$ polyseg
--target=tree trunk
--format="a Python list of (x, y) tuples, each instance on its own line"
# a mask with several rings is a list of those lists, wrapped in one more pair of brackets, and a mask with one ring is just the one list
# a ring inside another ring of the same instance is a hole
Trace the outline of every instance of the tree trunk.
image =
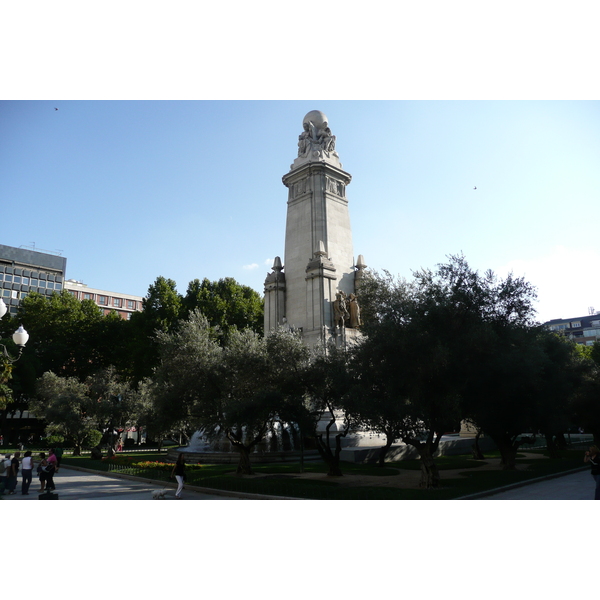
[(250, 461), (249, 450), (247, 447), (239, 443), (234, 444), (236, 448), (239, 452), (239, 460), (238, 465), (236, 470), (236, 474), (241, 475), (250, 475), (254, 474)]
[(546, 444), (550, 459), (551, 458), (556, 459), (560, 458), (558, 446), (555, 440), (553, 435), (549, 434), (544, 435), (546, 442)]
[(484, 460), (485, 458), (483, 454), (479, 445), (479, 439), (482, 433), (483, 432), (479, 429), (478, 428), (475, 438), (475, 442), (473, 446), (473, 455), (474, 459), (479, 460)]
[(335, 437), (335, 451), (332, 450), (329, 444), (329, 436), (327, 431), (326, 441), (324, 443), (322, 434), (315, 437), (317, 449), (322, 459), (329, 466), (328, 476), (343, 476), (340, 464), (341, 442), (341, 438), (346, 436), (347, 431), (342, 434), (337, 434)]
[(440, 478), (439, 471), (434, 459), (434, 455), (438, 448), (441, 438), (441, 434), (435, 436), (434, 432), (430, 432), (427, 437), (426, 441), (419, 440), (411, 438), (404, 438), (403, 441), (407, 444), (411, 445), (418, 451), (421, 461), (421, 471), (422, 475), (420, 483), (420, 488), (431, 489), (435, 489), (439, 487), (440, 483)]
[(378, 460), (378, 467), (385, 467), (385, 458), (394, 440), (389, 434), (386, 438), (386, 443), (380, 450)]
[(439, 471), (433, 457), (429, 444), (424, 444), (421, 449), (420, 453), (421, 459), (421, 476), (420, 487), (427, 489), (434, 489), (439, 487), (440, 479)]
[(516, 470), (516, 458), (519, 445), (512, 440), (508, 435), (504, 435), (495, 437), (491, 433), (490, 436), (497, 446), (500, 452), (501, 456), (500, 468), (503, 470)]

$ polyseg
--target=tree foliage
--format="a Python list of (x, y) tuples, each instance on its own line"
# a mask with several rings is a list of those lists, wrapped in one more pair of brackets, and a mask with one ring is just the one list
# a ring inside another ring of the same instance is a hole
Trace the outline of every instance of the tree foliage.
[(263, 301), (260, 295), (250, 287), (238, 283), (232, 278), (225, 278), (212, 282), (205, 278), (200, 282), (199, 278), (190, 282), (186, 294), (181, 301), (184, 309), (182, 317), (187, 317), (193, 310), (198, 309), (202, 312), (212, 327), (217, 329), (227, 336), (233, 327), (239, 330), (250, 329), (257, 333), (263, 333)]
[(266, 339), (249, 329), (239, 330), (232, 328), (223, 345), (219, 343), (217, 333), (200, 310), (194, 309), (187, 320), (182, 320), (172, 332), (162, 332), (157, 335), (161, 360), (152, 385), (155, 409), (171, 427), (201, 429), (209, 439), (226, 438), (240, 454), (239, 473), (251, 473), (249, 455), (255, 446), (260, 443), (278, 418), (287, 391), (291, 394), (291, 378), (282, 373), (297, 370), (297, 364), (305, 354), (301, 342), (290, 333), (285, 341), (281, 331), (273, 338)]
[[(439, 265), (435, 271), (425, 269), (415, 272), (412, 281), (396, 280), (388, 274), (367, 278), (360, 291), (360, 299), (363, 309), (365, 338), (356, 351), (354, 365), (365, 402), (361, 410), (364, 421), (390, 437), (396, 435), (406, 443), (414, 446), (422, 457), (424, 487), (438, 486), (439, 474), (433, 458), (444, 432), (456, 430), (460, 419), (469, 417), (498, 443), (508, 464), (514, 440), (514, 432), (530, 425), (535, 409), (532, 392), (539, 370), (535, 364), (536, 351), (531, 347), (535, 326), (533, 305), (536, 290), (523, 279), (510, 276), (499, 280), (490, 270), (482, 275), (470, 268), (464, 256), (452, 256), (447, 264)], [(370, 388), (376, 400), (369, 406), (366, 402)]]
[(32, 401), (30, 407), (37, 417), (45, 420), (47, 424), (46, 431), (48, 435), (60, 434), (74, 444), (76, 454), (80, 454), (85, 440), (91, 431), (96, 430), (96, 423), (93, 417), (94, 408), (92, 399), (88, 396), (88, 386), (80, 381), (75, 377), (61, 377), (51, 372), (47, 372), (38, 380), (38, 398)]

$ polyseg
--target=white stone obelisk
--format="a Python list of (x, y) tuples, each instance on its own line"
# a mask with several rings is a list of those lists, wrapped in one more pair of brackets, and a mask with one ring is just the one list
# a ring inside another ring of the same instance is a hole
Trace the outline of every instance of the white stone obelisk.
[(358, 335), (357, 305), (353, 305), (356, 280), (360, 279), (365, 266), (361, 255), (358, 265), (354, 263), (352, 235), (346, 190), (352, 176), (343, 170), (335, 146), (335, 139), (328, 125), (327, 117), (321, 111), (311, 111), (305, 116), (298, 144), (298, 155), (282, 182), (289, 189), (285, 244), (284, 266), (278, 256), (265, 282), (265, 334), (280, 325), (300, 330), (307, 344), (325, 343), (333, 335), (339, 345)]

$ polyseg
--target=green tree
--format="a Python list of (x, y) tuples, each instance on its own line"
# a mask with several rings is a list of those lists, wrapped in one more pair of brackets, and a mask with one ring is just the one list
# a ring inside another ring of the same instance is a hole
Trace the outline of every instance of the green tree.
[(184, 431), (189, 434), (194, 430), (202, 427), (207, 414), (213, 416), (211, 402), (217, 403), (220, 392), (218, 385), (219, 371), (222, 349), (216, 340), (216, 336), (205, 316), (198, 310), (194, 310), (187, 320), (183, 320), (171, 331), (159, 331), (155, 336), (160, 359), (153, 377), (145, 380), (145, 392), (152, 398), (151, 419), (153, 431), (157, 434), (175, 430)]
[(205, 278), (201, 283), (199, 279), (192, 280), (188, 286), (187, 292), (182, 301), (185, 312), (183, 316), (189, 315), (193, 310), (198, 309), (203, 313), (212, 327), (221, 330), (226, 338), (232, 328), (243, 329), (250, 329), (258, 333), (263, 333), (263, 301), (261, 296), (250, 287), (239, 284), (234, 278), (225, 278), (212, 282)]
[(136, 383), (147, 377), (150, 377), (159, 360), (158, 345), (156, 339), (157, 332), (168, 332), (175, 326), (181, 316), (181, 298), (176, 289), (176, 284), (173, 280), (160, 276), (149, 287), (148, 292), (142, 303), (142, 311), (133, 314), (130, 323), (129, 353), (131, 357), (130, 377)]
[(306, 353), (299, 348), (300, 342), (290, 333), (286, 339), (281, 331), (269, 340), (248, 329), (240, 330), (232, 327), (223, 346), (218, 340), (218, 335), (200, 310), (194, 309), (187, 320), (183, 320), (172, 332), (160, 332), (157, 336), (161, 360), (149, 388), (154, 398), (153, 407), (164, 426), (190, 431), (201, 430), (212, 441), (227, 438), (240, 457), (238, 473), (251, 473), (250, 455), (256, 446), (263, 441), (268, 431), (273, 429), (287, 398), (289, 409), (291, 395), (299, 393), (293, 383), (293, 374), (300, 372), (299, 362)]
[(118, 436), (114, 434), (117, 429), (124, 429), (134, 424), (140, 412), (140, 393), (132, 388), (129, 383), (116, 373), (116, 369), (111, 366), (97, 372), (86, 380), (88, 394), (92, 400), (92, 414), (95, 420), (97, 429), (104, 433), (104, 439), (109, 445), (109, 456), (113, 456), (118, 444)]
[[(600, 447), (600, 343), (595, 342), (588, 356), (584, 355), (582, 359), (584, 372), (581, 384), (571, 398), (569, 406), (569, 412), (572, 422), (576, 425), (584, 428), (585, 432), (591, 432), (594, 437), (594, 443)], [(576, 350), (581, 354), (579, 345)]]
[[(331, 344), (325, 348), (316, 348), (314, 352), (307, 370), (306, 379), (306, 384), (308, 396), (308, 417), (312, 417), (313, 433), (317, 449), (321, 457), (328, 466), (328, 476), (343, 476), (340, 460), (342, 438), (346, 437), (351, 429), (356, 424), (347, 408), (347, 396), (350, 386), (350, 377), (348, 369), (348, 356), (345, 350)], [(323, 431), (320, 426), (320, 421), (327, 421)]]
[(541, 384), (539, 389), (536, 420), (537, 427), (545, 437), (548, 450), (553, 458), (559, 458), (559, 451), (566, 448), (565, 432), (573, 425), (571, 410), (572, 402), (590, 369), (591, 361), (579, 351), (577, 344), (543, 328), (539, 328), (537, 342), (541, 347), (544, 357), (541, 375)]
[(439, 267), (438, 276), (459, 319), (454, 323), (459, 326), (456, 338), (460, 345), (455, 350), (455, 356), (459, 358), (456, 368), (459, 384), (462, 417), (471, 421), (495, 442), (501, 454), (502, 469), (514, 469), (517, 451), (523, 440), (521, 434), (540, 428), (540, 394), (543, 387), (543, 370), (547, 360), (540, 338), (540, 329), (535, 320), (534, 302), (536, 297), (535, 288), (524, 279), (510, 274), (502, 280), (489, 270), (482, 274), (470, 268), (463, 256), (451, 257), (450, 262)]
[(92, 415), (94, 409), (93, 402), (88, 395), (88, 386), (80, 381), (75, 377), (60, 377), (51, 372), (46, 372), (38, 381), (38, 395), (36, 399), (31, 401), (30, 407), (37, 417), (45, 420), (47, 424), (46, 431), (48, 435), (62, 435), (75, 447), (74, 454), (80, 455), (84, 443), (89, 434), (96, 429), (96, 422)]
[[(372, 383), (377, 402), (360, 412), (372, 423), (385, 416), (393, 421), (392, 436), (399, 432), (402, 441), (415, 447), (422, 460), (422, 486), (437, 487), (440, 476), (434, 460), (443, 433), (456, 430), (460, 418), (468, 418), (490, 435), (501, 451), (504, 465), (508, 468), (514, 467), (515, 438), (534, 423), (536, 406), (532, 394), (539, 376), (540, 354), (531, 343), (535, 339), (533, 314), (534, 288), (524, 280), (510, 275), (501, 281), (490, 271), (482, 275), (470, 268), (464, 257), (455, 256), (434, 271), (421, 270), (413, 274), (413, 281), (394, 280), (389, 274), (367, 278), (359, 293), (365, 324), (363, 328), (365, 338), (357, 355), (360, 374), (368, 383), (374, 361), (368, 358), (377, 356), (379, 380)], [(385, 420), (377, 429), (385, 434)]]
[[(387, 447), (397, 438), (416, 449), (421, 459), (422, 475), (421, 486), (431, 488), (439, 486), (439, 472), (434, 459), (443, 433), (454, 430), (460, 420), (459, 403), (459, 361), (465, 356), (461, 336), (469, 327), (470, 315), (462, 311), (442, 277), (429, 271), (421, 271), (414, 274), (414, 281), (396, 280), (387, 273), (383, 276), (373, 274), (362, 284), (359, 297), (365, 314), (364, 338), (354, 352), (353, 368), (355, 379), (359, 380), (358, 391), (362, 406), (353, 407), (362, 421), (387, 436)], [(375, 399), (370, 401), (369, 390)]]
[(123, 345), (126, 335), (127, 323), (112, 311), (106, 318), (92, 300), (79, 301), (67, 291), (54, 292), (50, 297), (32, 293), (22, 300), (16, 319), (31, 335), (21, 360), (34, 375), (33, 382), (29, 379), (23, 381), (24, 393), (34, 394), (35, 380), (48, 370), (64, 376), (74, 376), (82, 380), (101, 368), (120, 363), (124, 356)]

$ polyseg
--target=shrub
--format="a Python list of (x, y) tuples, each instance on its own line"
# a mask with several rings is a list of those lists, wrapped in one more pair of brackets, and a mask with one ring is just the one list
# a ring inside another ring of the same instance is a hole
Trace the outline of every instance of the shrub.
[(84, 441), (84, 445), (91, 447), (95, 447), (99, 445), (102, 438), (102, 432), (95, 430), (91, 430), (87, 435)]
[(65, 437), (57, 434), (53, 434), (41, 439), (40, 445), (44, 447), (52, 447), (61, 445), (65, 442)]

